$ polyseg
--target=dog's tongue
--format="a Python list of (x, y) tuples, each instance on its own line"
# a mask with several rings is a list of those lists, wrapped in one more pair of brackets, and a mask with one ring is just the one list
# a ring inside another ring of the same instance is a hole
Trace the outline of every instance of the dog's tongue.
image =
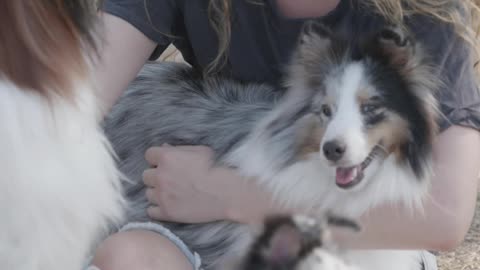
[(336, 171), (336, 183), (340, 185), (347, 185), (354, 181), (358, 174), (358, 170), (359, 170), (358, 166), (354, 166), (356, 167), (344, 168), (337, 168)]

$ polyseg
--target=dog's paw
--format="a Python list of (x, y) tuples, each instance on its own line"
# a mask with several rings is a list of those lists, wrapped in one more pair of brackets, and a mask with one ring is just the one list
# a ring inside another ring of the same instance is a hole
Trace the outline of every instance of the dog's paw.
[(278, 216), (272, 217), (266, 220), (263, 226), (263, 230), (250, 247), (246, 255), (241, 262), (238, 269), (251, 270), (266, 270), (273, 269), (296, 270), (352, 270), (355, 268), (349, 268), (336, 253), (328, 236), (331, 226), (337, 226), (349, 228), (355, 231), (359, 230), (359, 226), (354, 221), (344, 218), (332, 215), (328, 215), (321, 219), (315, 219), (310, 217), (297, 215), (295, 216)]

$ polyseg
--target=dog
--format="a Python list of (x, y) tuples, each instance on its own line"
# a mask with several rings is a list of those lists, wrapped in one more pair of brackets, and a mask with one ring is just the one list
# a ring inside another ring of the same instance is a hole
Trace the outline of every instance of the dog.
[[(373, 207), (386, 202), (403, 204), (411, 209), (421, 209), (423, 199), (430, 185), (433, 141), (438, 131), (437, 122), (439, 116), (436, 96), (439, 80), (427, 54), (413, 36), (401, 26), (385, 25), (369, 34), (354, 39), (332, 31), (316, 20), (305, 24), (300, 36), (297, 47), (286, 70), (285, 92), (267, 84), (242, 83), (225, 77), (206, 77), (187, 65), (176, 63), (148, 63), (102, 124), (119, 158), (119, 168), (134, 182), (124, 185), (130, 205), (127, 215), (130, 221), (149, 221), (146, 211), (148, 204), (142, 179), (142, 171), (149, 167), (143, 156), (147, 148), (167, 143), (171, 145), (208, 145), (215, 151), (215, 164), (232, 167), (245, 177), (255, 179), (258, 185), (272, 193), (278, 204), (290, 207), (300, 207), (321, 214), (327, 211), (354, 219)], [(253, 242), (249, 226), (224, 221), (201, 224), (162, 223), (180, 237), (191, 249), (201, 255), (204, 269), (217, 269), (230, 254), (236, 254)], [(419, 251), (352, 251), (342, 254), (343, 258), (363, 269), (413, 270), (422, 268)]]
[(0, 147), (0, 216), (0, 269), (31, 270), (81, 270), (85, 267), (92, 248), (111, 227), (122, 222), (126, 204), (122, 194), (121, 174), (116, 166), (112, 148), (104, 134), (100, 124), (102, 120), (101, 105), (97, 97), (91, 69), (99, 43), (95, 1), (83, 0), (45, 0), (39, 1), (18, 0), (0, 2)]

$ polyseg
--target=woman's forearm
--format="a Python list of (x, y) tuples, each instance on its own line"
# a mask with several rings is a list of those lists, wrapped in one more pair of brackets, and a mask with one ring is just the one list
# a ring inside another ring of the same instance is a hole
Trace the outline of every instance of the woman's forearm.
[(268, 192), (258, 187), (252, 179), (245, 179), (231, 170), (229, 169), (219, 169), (216, 177), (216, 182), (222, 183), (218, 190), (225, 193), (228, 200), (229, 205), (225, 205), (225, 218), (237, 222), (247, 224), (258, 224), (263, 221), (265, 217), (275, 214), (286, 214), (290, 212), (289, 210), (280, 208), (279, 206), (273, 204), (272, 198)]
[(99, 55), (100, 57), (94, 67), (94, 74), (96, 78), (99, 94), (103, 104), (104, 113), (107, 113), (128, 85), (135, 77), (155, 48), (155, 43), (149, 39), (142, 33), (124, 20), (109, 14), (102, 13), (103, 33), (102, 45), (99, 49)]

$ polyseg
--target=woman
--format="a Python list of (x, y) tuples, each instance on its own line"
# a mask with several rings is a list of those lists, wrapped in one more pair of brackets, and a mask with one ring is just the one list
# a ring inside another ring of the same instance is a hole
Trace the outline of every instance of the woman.
[[(305, 17), (319, 17), (336, 31), (349, 31), (352, 35), (361, 34), (379, 22), (379, 14), (395, 22), (406, 19), (406, 23), (432, 54), (447, 83), (441, 94), (442, 111), (447, 119), (442, 122), (442, 131), (435, 144), (435, 179), (423, 216), (415, 219), (403, 209), (388, 206), (380, 207), (363, 218), (366, 230), (354, 237), (344, 237), (338, 232), (336, 239), (353, 248), (379, 248), (443, 250), (453, 249), (463, 240), (473, 215), (477, 190), (477, 177), (480, 158), (480, 95), (474, 73), (472, 54), (475, 38), (472, 32), (478, 24), (479, 7), (474, 1), (398, 0), (375, 0), (353, 1), (327, 0), (321, 1), (295, 0), (262, 1), (196, 0), (110, 0), (104, 5), (107, 45), (103, 52), (102, 64), (97, 73), (104, 90), (101, 94), (109, 108), (148, 59), (155, 59), (171, 43), (181, 50), (185, 60), (208, 74), (223, 73), (240, 80), (276, 83), (294, 45), (302, 23)], [(153, 219), (186, 222), (206, 222), (221, 219), (229, 219), (239, 222), (259, 222), (265, 215), (288, 211), (271, 204), (266, 194), (238, 179), (236, 171), (226, 168), (210, 169), (212, 152), (203, 146), (180, 147), (163, 146), (150, 148), (145, 156), (154, 169), (145, 170), (144, 181), (150, 188), (149, 199), (152, 205), (147, 211)], [(93, 264), (104, 270), (141, 269), (160, 269), (166, 265), (170, 269), (197, 269), (199, 260), (186, 248), (182, 247), (181, 241), (167, 232), (161, 234), (137, 228), (112, 235), (98, 248)], [(475, 15), (470, 23), (465, 23), (467, 13), (460, 10), (468, 11)], [(435, 269), (435, 265), (425, 258), (426, 269)], [(183, 169), (183, 164), (189, 164), (189, 171)], [(297, 18), (288, 20), (283, 15)]]

